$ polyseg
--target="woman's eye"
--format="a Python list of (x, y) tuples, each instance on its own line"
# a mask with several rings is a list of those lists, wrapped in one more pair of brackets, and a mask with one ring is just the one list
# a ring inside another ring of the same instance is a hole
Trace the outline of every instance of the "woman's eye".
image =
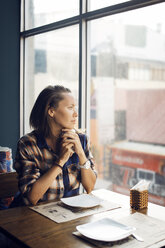
[(72, 106), (68, 107), (68, 109), (73, 110), (77, 112), (78, 110), (79, 109), (75, 106)]

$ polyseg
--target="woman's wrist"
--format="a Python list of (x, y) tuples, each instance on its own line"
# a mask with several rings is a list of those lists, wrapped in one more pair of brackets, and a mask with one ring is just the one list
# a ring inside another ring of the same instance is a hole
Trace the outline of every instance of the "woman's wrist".
[(55, 165), (62, 169), (63, 169), (63, 166), (64, 164), (62, 160), (58, 159), (55, 163)]
[(83, 149), (81, 150), (77, 153), (77, 154), (79, 158), (83, 158), (86, 157), (86, 156)]
[(79, 154), (78, 155), (79, 159), (79, 163), (82, 165), (83, 164), (87, 161), (87, 158), (83, 150), (83, 153)]
[(55, 166), (59, 167), (62, 171), (63, 170), (63, 166), (62, 166), (58, 163), (55, 162)]

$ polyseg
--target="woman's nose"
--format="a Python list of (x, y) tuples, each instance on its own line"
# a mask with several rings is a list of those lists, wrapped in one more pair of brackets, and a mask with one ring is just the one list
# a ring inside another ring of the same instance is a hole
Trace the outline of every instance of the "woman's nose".
[(78, 115), (78, 110), (76, 108), (74, 111), (74, 116), (77, 117)]

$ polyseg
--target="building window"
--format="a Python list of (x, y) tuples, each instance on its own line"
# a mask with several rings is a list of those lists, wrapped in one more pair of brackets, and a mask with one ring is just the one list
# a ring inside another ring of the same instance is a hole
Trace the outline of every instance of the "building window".
[(47, 51), (43, 50), (36, 49), (35, 52), (35, 73), (40, 73), (40, 72), (42, 73), (46, 73), (47, 69), (46, 58), (46, 52)]

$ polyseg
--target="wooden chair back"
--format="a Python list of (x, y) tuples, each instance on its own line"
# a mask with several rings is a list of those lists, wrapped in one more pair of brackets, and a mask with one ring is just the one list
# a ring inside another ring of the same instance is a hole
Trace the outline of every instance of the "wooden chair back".
[(17, 173), (15, 172), (10, 172), (6, 173), (0, 173), (0, 198), (5, 198), (10, 197), (15, 195), (18, 190), (18, 186)]

